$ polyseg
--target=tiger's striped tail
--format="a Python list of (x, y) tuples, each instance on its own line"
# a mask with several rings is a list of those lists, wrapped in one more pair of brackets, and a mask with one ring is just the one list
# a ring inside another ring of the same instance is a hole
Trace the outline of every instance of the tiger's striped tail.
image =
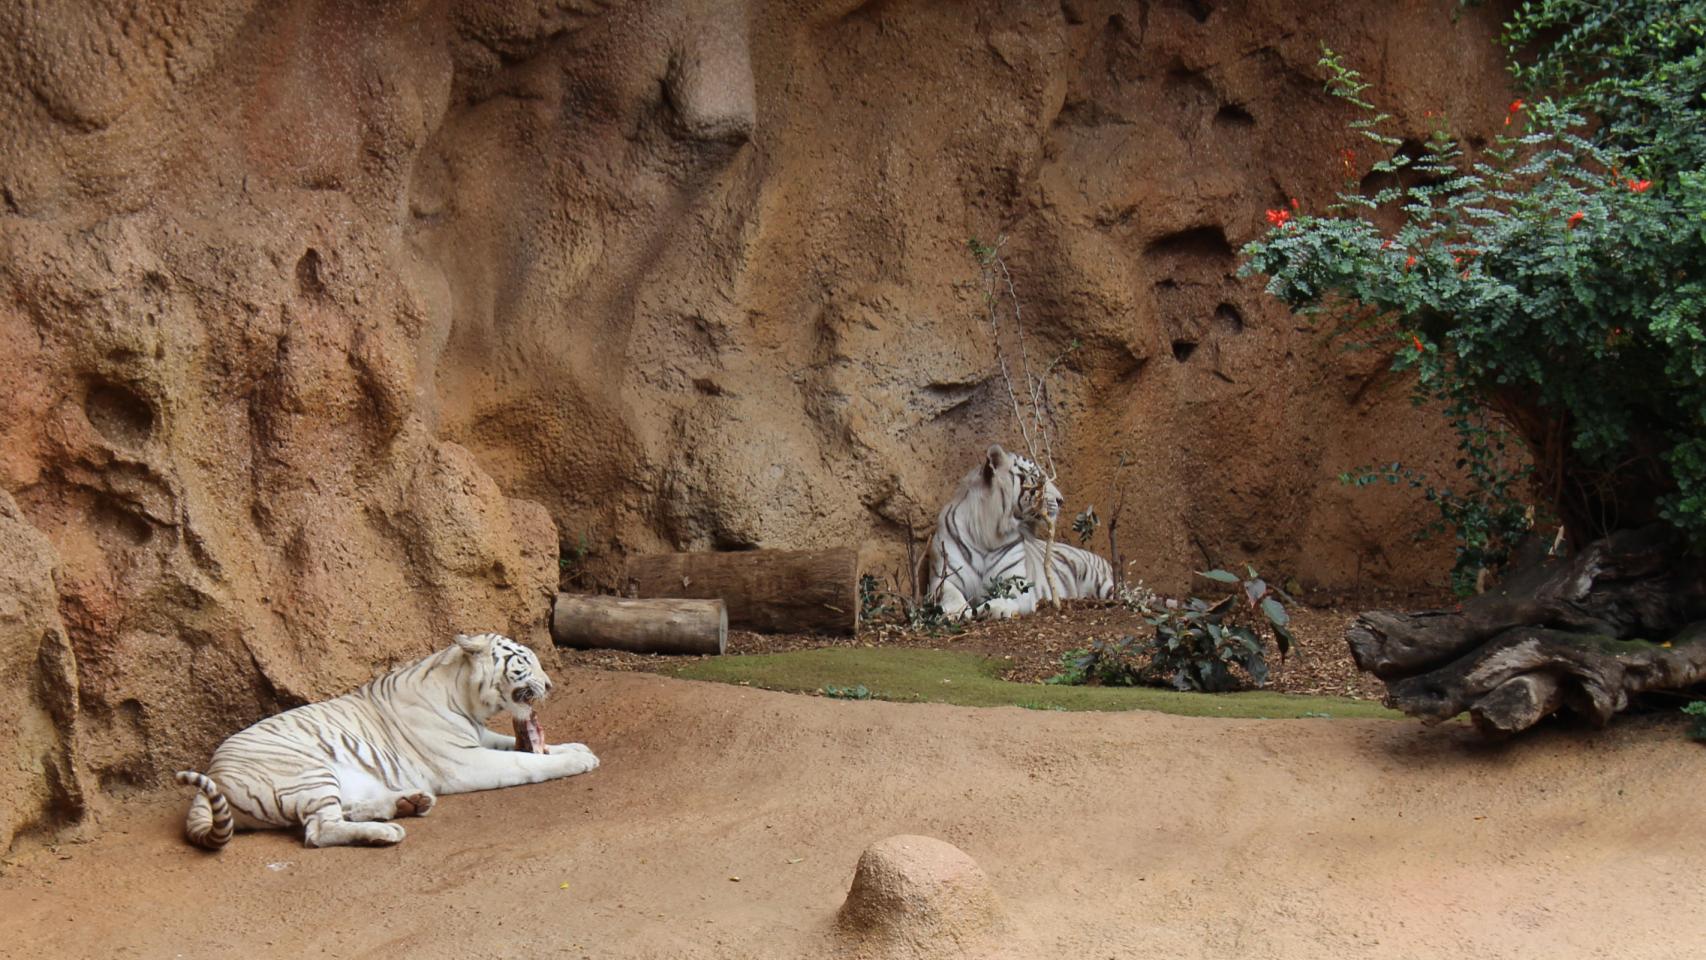
[(178, 771), (175, 778), (179, 784), (196, 787), (199, 792), (192, 800), (186, 819), (186, 837), (193, 844), (211, 850), (219, 850), (229, 842), (234, 832), (234, 819), (226, 797), (215, 782), (203, 774), (192, 771)]

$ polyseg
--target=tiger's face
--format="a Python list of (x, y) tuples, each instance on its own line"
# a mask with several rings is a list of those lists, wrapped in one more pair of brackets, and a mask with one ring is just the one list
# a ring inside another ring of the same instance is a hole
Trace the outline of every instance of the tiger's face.
[(482, 634), (472, 637), (459, 635), (455, 641), (477, 666), (485, 668), (478, 672), (482, 702), (491, 705), (491, 714), (507, 710), (514, 721), (518, 749), (534, 752), (545, 752), (545, 743), (536, 710), (554, 687), (534, 652), (526, 646), (500, 634)]
[(1028, 526), (1053, 524), (1058, 518), (1064, 499), (1059, 489), (1034, 462), (1023, 456), (1007, 452), (999, 445), (993, 445), (988, 449), (984, 477), (1005, 494), (1011, 497), (1013, 518)]

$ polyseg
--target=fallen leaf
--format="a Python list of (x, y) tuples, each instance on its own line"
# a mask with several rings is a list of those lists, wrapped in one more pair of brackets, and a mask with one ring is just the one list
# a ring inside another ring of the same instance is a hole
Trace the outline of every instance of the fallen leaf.
[(729, 879), (732, 882), (740, 882), (741, 878), (738, 876), (730, 876)]
[(797, 864), (803, 861), (804, 858), (790, 858), (785, 861), (789, 864)]
[(559, 885), (559, 890), (567, 890), (570, 885), (568, 882), (564, 882)]

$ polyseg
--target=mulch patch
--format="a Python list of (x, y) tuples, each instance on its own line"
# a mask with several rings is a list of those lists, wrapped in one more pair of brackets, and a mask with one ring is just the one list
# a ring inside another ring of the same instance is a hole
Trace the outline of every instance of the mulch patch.
[[(1024, 683), (1040, 682), (1060, 671), (1063, 656), (1100, 638), (1116, 639), (1124, 635), (1146, 636), (1152, 630), (1139, 614), (1114, 601), (1069, 601), (1058, 610), (1046, 608), (1032, 615), (1004, 620), (972, 621), (959, 631), (909, 629), (901, 625), (882, 623), (862, 627), (857, 637), (829, 637), (805, 634), (764, 634), (734, 630), (729, 631), (726, 655), (768, 654), (835, 646), (906, 647), (968, 651), (1006, 661), (1003, 679)], [(1279, 692), (1379, 700), (1385, 690), (1382, 682), (1357, 670), (1344, 639), (1345, 630), (1358, 611), (1378, 605), (1411, 608), (1442, 605), (1443, 598), (1393, 596), (1315, 606), (1295, 604), (1290, 608), (1295, 645), (1283, 664), (1273, 657), (1267, 689)], [(610, 669), (664, 672), (690, 658), (558, 648), (561, 663)]]

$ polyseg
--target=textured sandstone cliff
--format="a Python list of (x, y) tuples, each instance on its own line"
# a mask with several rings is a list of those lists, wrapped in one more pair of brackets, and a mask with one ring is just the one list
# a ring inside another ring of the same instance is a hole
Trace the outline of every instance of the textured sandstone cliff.
[(1331, 477), (1370, 459), (1441, 463), (1446, 438), (1369, 354), (1344, 356), (1233, 276), (1236, 250), (1286, 198), (1325, 203), (1349, 141), (1311, 66), (1323, 39), (1367, 67), (1418, 134), (1431, 110), (1490, 129), (1503, 97), (1490, 17), (1452, 23), (1454, 3), (1096, 2), (313, 2), (35, 0), (0, 9), (0, 16), (0, 503), (0, 708), (20, 732), (0, 777), (0, 850), (18, 828), (52, 828), (206, 754), (222, 736), (272, 710), (340, 690), (442, 643), (452, 630), (501, 629), (540, 643), (559, 539), (607, 558), (626, 550), (890, 542), (922, 526), (983, 446), (1010, 437), (964, 241), (1004, 234), (1038, 352), (1083, 343), (1064, 367), (1062, 488), (1106, 513), (1118, 450), (1134, 454), (1122, 541), (1136, 576), (1175, 587), (1205, 563), (1245, 559), (1312, 584), (1419, 584), (1441, 572), (1442, 556), (1394, 549), (1425, 514), (1398, 494), (1342, 491)]

